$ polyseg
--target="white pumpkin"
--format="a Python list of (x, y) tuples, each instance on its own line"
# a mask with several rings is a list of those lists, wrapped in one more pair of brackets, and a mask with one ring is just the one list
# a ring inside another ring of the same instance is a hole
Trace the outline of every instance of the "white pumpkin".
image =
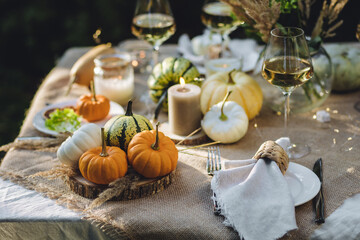
[(225, 97), (224, 101), (212, 106), (210, 110), (206, 113), (201, 123), (202, 128), (208, 137), (215, 141), (219, 141), (222, 143), (232, 143), (236, 142), (242, 138), (246, 134), (248, 127), (249, 120), (247, 115), (244, 109), (237, 103), (233, 101), (226, 101), (226, 100), (231, 92)]
[(60, 162), (70, 166), (77, 167), (78, 165), (78, 161), (81, 155), (85, 152), (91, 148), (101, 146), (102, 142), (101, 141), (101, 128), (97, 125), (93, 123), (89, 123), (82, 126), (77, 130), (76, 130), (71, 137), (69, 137), (62, 143), (57, 152), (57, 157), (60, 161)]

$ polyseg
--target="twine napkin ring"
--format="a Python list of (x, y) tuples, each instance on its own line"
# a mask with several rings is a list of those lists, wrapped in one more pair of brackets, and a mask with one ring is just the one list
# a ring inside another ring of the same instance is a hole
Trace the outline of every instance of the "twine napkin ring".
[(263, 143), (255, 154), (253, 158), (254, 159), (258, 160), (261, 158), (266, 158), (276, 162), (282, 173), (284, 175), (288, 167), (289, 163), (289, 159), (287, 154), (285, 150), (279, 145), (275, 142), (270, 140)]

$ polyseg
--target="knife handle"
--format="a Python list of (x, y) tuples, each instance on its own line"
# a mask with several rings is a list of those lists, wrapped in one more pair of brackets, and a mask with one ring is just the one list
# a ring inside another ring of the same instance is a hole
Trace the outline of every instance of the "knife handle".
[(316, 204), (315, 208), (316, 214), (315, 222), (318, 224), (321, 224), (325, 222), (324, 211), (324, 199), (323, 195), (322, 186), (319, 193), (319, 195), (317, 197)]

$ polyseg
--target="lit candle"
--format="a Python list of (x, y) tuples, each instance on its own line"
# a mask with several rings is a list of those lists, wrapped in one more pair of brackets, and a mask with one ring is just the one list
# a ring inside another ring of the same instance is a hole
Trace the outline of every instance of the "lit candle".
[(180, 84), (174, 85), (168, 89), (169, 123), (171, 132), (177, 135), (186, 136), (195, 130), (200, 127), (201, 116), (200, 103), (200, 95), (201, 91), (200, 87), (192, 84), (185, 84), (184, 78), (180, 78)]
[(205, 63), (206, 73), (206, 77), (208, 77), (217, 72), (229, 72), (235, 69), (237, 70), (241, 68), (241, 61), (240, 59), (232, 58), (220, 58), (218, 59), (214, 59), (210, 60)]

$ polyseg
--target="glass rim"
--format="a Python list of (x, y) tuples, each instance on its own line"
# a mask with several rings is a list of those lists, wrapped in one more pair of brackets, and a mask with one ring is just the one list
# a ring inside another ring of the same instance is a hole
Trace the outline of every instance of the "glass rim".
[[(296, 34), (292, 35), (293, 36), (278, 34), (281, 33), (281, 28), (276, 28), (272, 29), (270, 33), (271, 33), (272, 36), (282, 38), (294, 38), (299, 37), (303, 35), (304, 37), (304, 30), (298, 27), (285, 27), (282, 29), (290, 29), (298, 31)], [(278, 32), (280, 33), (277, 33)]]
[[(95, 66), (103, 67), (106, 66), (124, 66), (130, 63), (131, 59), (131, 57), (129, 53), (127, 52), (121, 52), (117, 51), (114, 53), (103, 54), (98, 56), (94, 59)], [(107, 59), (113, 59), (110, 61), (104, 61)], [(116, 59), (120, 60), (124, 61), (122, 62), (116, 61)]]

